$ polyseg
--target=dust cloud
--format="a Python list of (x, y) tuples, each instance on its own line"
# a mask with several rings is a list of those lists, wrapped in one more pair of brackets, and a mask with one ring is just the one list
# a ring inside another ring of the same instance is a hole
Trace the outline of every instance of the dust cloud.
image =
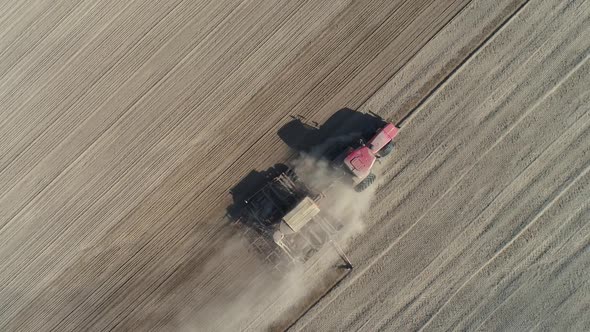
[[(279, 272), (271, 270), (255, 257), (250, 257), (249, 262), (240, 266), (238, 262), (243, 262), (251, 244), (237, 235), (229, 241), (228, 245), (213, 256), (205, 267), (204, 273), (218, 276), (223, 279), (232, 279), (230, 283), (220, 285), (215, 291), (216, 295), (198, 308), (188, 308), (176, 317), (176, 329), (183, 332), (210, 331), (244, 331), (255, 330), (261, 326), (270, 326), (281, 317), (271, 314), (283, 312), (307, 295), (303, 274), (303, 266), (295, 265)], [(256, 316), (265, 311), (267, 315)], [(235, 278), (242, 274), (244, 278)], [(223, 273), (228, 278), (222, 278)]]
[[(329, 161), (321, 157), (326, 146), (321, 146), (307, 154), (302, 154), (292, 162), (295, 171), (303, 182), (315, 190), (321, 192), (325, 195), (318, 203), (321, 210), (326, 214), (331, 216), (333, 220), (339, 223), (342, 228), (337, 235), (339, 241), (346, 242), (353, 237), (363, 232), (365, 228), (365, 223), (363, 217), (370, 207), (371, 202), (375, 195), (376, 190), (378, 186), (377, 182), (373, 183), (370, 187), (361, 192), (356, 192), (351, 184), (342, 180), (342, 172), (331, 166)], [(342, 141), (350, 141), (350, 136), (338, 139)]]
[[(256, 269), (246, 268), (240, 271), (219, 270), (223, 265), (244, 259), (244, 252), (248, 251), (251, 244), (242, 238), (235, 237), (213, 257), (205, 268), (207, 275), (218, 275), (222, 273), (247, 273), (258, 274), (255, 278), (245, 276), (244, 281), (225, 286), (219, 294), (202, 308), (182, 319), (186, 322), (180, 330), (185, 332), (202, 331), (239, 331), (255, 329), (260, 326), (270, 326), (267, 330), (273, 330), (272, 325), (281, 320), (280, 313), (285, 313), (309, 295), (308, 279), (313, 278), (305, 274), (304, 265), (294, 264), (279, 273), (273, 273), (260, 267)], [(349, 182), (342, 181), (342, 173), (330, 165), (329, 161), (321, 157), (326, 145), (317, 148), (308, 153), (303, 153), (289, 164), (301, 180), (313, 190), (323, 192), (324, 196), (318, 203), (323, 213), (338, 223), (340, 228), (334, 239), (343, 246), (351, 239), (365, 230), (363, 215), (369, 208), (377, 187), (377, 182), (361, 193), (356, 192)], [(350, 141), (350, 136), (336, 139), (343, 142)], [(254, 257), (252, 261), (261, 264), (260, 257)], [(256, 317), (255, 313), (265, 313), (266, 315)]]

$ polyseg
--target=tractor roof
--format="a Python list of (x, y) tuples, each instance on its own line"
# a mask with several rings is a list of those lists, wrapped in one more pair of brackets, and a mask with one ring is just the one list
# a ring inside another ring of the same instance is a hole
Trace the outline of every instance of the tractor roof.
[(359, 148), (354, 150), (347, 155), (344, 161), (344, 163), (354, 175), (360, 178), (366, 177), (370, 172), (371, 168), (372, 168), (376, 158), (368, 147), (363, 146)]

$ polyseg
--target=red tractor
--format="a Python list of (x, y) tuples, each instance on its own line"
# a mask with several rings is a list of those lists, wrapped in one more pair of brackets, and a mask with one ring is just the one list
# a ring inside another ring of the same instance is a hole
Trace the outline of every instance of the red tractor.
[(371, 172), (375, 162), (379, 158), (387, 156), (394, 148), (393, 138), (397, 135), (398, 129), (394, 124), (388, 123), (383, 127), (378, 129), (367, 142), (362, 137), (356, 145), (349, 146), (332, 161), (332, 166), (338, 169), (343, 169), (349, 176), (351, 175), (352, 182), (356, 191), (360, 192), (368, 188), (376, 180), (376, 175)]

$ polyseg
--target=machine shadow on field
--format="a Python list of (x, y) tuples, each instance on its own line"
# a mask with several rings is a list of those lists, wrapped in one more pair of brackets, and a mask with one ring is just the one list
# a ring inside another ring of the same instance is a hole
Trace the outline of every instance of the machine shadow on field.
[[(358, 112), (348, 108), (343, 108), (333, 114), (322, 126), (316, 122), (307, 120), (304, 116), (292, 116), (293, 120), (289, 122), (279, 129), (277, 133), (283, 142), (293, 150), (297, 152), (311, 154), (314, 149), (329, 141), (355, 134), (361, 137), (371, 136), (377, 129), (385, 124), (385, 120), (374, 114)], [(321, 154), (315, 156), (321, 158), (323, 157), (328, 158), (331, 156), (325, 156)]]
[(233, 202), (227, 209), (227, 214), (231, 220), (236, 220), (239, 216), (248, 198), (255, 194), (259, 189), (263, 187), (274, 178), (288, 169), (287, 164), (279, 163), (264, 171), (259, 171), (253, 170), (237, 184), (229, 190), (232, 196)]
[(278, 163), (266, 170), (262, 171), (253, 170), (238, 183), (229, 190), (233, 201), (226, 209), (226, 215), (241, 238), (250, 243), (250, 248), (259, 259), (270, 267), (276, 267), (288, 263), (283, 261), (282, 257), (272, 238), (272, 233), (269, 233), (270, 229), (251, 218), (243, 218), (244, 211), (247, 205), (247, 200), (272, 181), (277, 176), (288, 170), (287, 164)]

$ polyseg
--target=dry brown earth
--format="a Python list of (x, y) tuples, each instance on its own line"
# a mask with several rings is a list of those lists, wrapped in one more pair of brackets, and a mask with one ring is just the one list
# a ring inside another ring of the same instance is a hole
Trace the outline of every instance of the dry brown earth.
[(263, 170), (292, 154), (275, 132), (295, 114), (321, 123), (342, 106), (374, 111), (397, 122), (417, 107), (417, 112), (405, 121), (395, 158), (379, 187), (365, 234), (355, 238), (348, 250), (357, 269), (292, 328), (311, 330), (454, 328), (486, 329), (529, 327), (582, 329), (589, 326), (582, 313), (588, 309), (588, 128), (588, 4), (583, 1), (359, 1), (164, 1), (24, 1), (3, 2), (0, 11), (0, 279), (0, 330), (226, 330), (283, 327), (295, 317), (281, 315), (286, 307), (282, 299), (301, 296), (301, 288), (285, 293), (276, 291), (286, 280), (268, 279), (264, 266), (245, 243), (236, 240), (223, 215), (231, 200), (228, 190), (253, 169)]

